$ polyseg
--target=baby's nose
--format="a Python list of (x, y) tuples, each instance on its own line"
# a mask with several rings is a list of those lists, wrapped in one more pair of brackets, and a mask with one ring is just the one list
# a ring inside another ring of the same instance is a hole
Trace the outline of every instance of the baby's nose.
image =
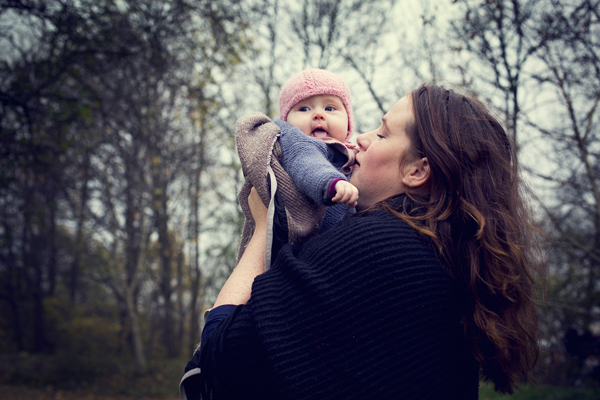
[(324, 113), (322, 111), (318, 110), (316, 110), (313, 115), (313, 118), (316, 119), (324, 119)]

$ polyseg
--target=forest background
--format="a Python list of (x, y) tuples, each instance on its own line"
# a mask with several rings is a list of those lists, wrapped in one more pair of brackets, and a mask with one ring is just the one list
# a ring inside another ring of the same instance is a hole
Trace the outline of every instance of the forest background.
[(540, 226), (552, 240), (544, 241), (548, 279), (541, 312), (541, 342), (544, 350), (537, 374), (543, 384), (598, 387), (598, 340), (578, 355), (565, 351), (563, 338), (570, 328), (589, 339), (600, 335), (600, 11), (600, 0), (133, 0), (0, 0), (0, 384), (151, 396), (176, 396), (179, 378), (200, 337), (202, 311), (210, 306), (235, 263), (243, 219), (236, 196), (243, 180), (234, 140), (235, 120), (254, 110), (277, 117), (279, 88), (289, 77), (305, 68), (327, 68), (341, 75), (351, 87), (357, 132), (367, 132), (377, 127), (383, 114), (406, 92), (435, 77), (461, 86), (492, 107), (518, 145), (523, 175), (530, 187), (527, 194)]

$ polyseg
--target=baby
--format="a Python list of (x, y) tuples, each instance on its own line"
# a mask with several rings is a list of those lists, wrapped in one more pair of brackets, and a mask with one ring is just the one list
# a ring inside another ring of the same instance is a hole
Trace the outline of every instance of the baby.
[(357, 203), (358, 191), (348, 180), (356, 151), (348, 142), (352, 133), (353, 123), (349, 89), (343, 80), (332, 72), (320, 69), (311, 69), (300, 72), (282, 86), (280, 98), (280, 119), (271, 122), (266, 116), (257, 113), (241, 118), (236, 126), (236, 140), (246, 182), (239, 195), (239, 200), (246, 217), (238, 259), (242, 254), (254, 228), (247, 202), (250, 187), (254, 186), (269, 209), (269, 239), (264, 257), (267, 269), (283, 244), (288, 243), (298, 245), (308, 238), (333, 227), (347, 215)]
[[(346, 180), (346, 176), (341, 173), (341, 167), (348, 159), (333, 146), (325, 146), (324, 143), (348, 143), (352, 133), (353, 123), (349, 89), (344, 81), (334, 73), (321, 69), (311, 69), (300, 72), (285, 83), (280, 94), (280, 120), (273, 121), (281, 128), (280, 142), (283, 154), (283, 167), (300, 191), (318, 204), (344, 203), (354, 208), (358, 198), (358, 190)], [(307, 138), (314, 138), (324, 140), (322, 142)], [(332, 224), (326, 223), (326, 228), (330, 228)], [(289, 125), (298, 128), (293, 130)], [(300, 132), (307, 137), (303, 138)], [(287, 121), (287, 125), (281, 121)]]

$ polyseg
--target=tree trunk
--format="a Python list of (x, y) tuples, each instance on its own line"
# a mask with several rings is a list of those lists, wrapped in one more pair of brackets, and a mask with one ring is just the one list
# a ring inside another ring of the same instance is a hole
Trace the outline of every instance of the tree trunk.
[(174, 314), (172, 296), (173, 290), (171, 285), (172, 271), (173, 247), (169, 236), (168, 221), (168, 199), (167, 192), (168, 186), (163, 164), (163, 160), (158, 156), (159, 152), (155, 149), (155, 153), (152, 172), (153, 180), (153, 202), (155, 221), (155, 226), (157, 231), (160, 248), (161, 274), (159, 288), (164, 303), (164, 309), (162, 329), (163, 333), (163, 342), (167, 349), (167, 358), (175, 358), (179, 355), (178, 346), (176, 346), (174, 338)]
[(125, 298), (128, 316), (131, 329), (132, 338), (136, 368), (138, 373), (143, 374), (145, 373), (147, 367), (141, 332), (139, 325), (137, 313), (134, 302), (132, 286), (127, 286), (125, 292)]
[(83, 174), (83, 179), (79, 207), (77, 211), (77, 219), (75, 245), (75, 249), (71, 266), (70, 275), (70, 295), (71, 303), (74, 304), (77, 292), (78, 280), (80, 270), (81, 256), (84, 247), (83, 228), (85, 217), (85, 210), (88, 199), (88, 187), (90, 163), (90, 151), (87, 149), (84, 155)]

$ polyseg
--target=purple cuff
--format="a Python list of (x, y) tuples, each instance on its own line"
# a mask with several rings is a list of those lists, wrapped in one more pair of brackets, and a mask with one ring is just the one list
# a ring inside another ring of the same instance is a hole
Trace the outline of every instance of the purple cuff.
[(343, 178), (334, 178), (329, 181), (326, 188), (324, 196), (324, 201), (326, 205), (333, 205), (332, 199), (335, 195), (336, 193), (335, 186), (338, 181), (342, 181), (346, 179)]

